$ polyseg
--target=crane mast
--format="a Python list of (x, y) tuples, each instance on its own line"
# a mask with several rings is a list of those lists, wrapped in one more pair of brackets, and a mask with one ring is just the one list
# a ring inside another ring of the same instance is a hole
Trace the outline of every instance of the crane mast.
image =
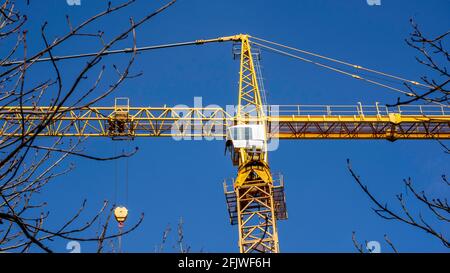
[[(278, 253), (279, 249), (273, 179), (267, 159), (267, 127), (264, 108), (259, 87), (252, 53), (248, 35), (239, 35), (241, 45), (238, 102), (236, 116), (237, 126), (235, 132), (244, 136), (245, 141), (251, 139), (250, 134), (254, 134), (259, 130), (263, 137), (260, 144), (232, 148), (233, 157), (233, 163), (238, 166), (238, 172), (233, 184), (233, 190), (228, 192), (225, 184), (225, 194), (232, 225), (237, 223), (239, 234), (239, 247), (241, 253), (260, 252)], [(278, 201), (284, 203), (284, 192), (280, 192), (283, 199)], [(233, 140), (237, 140), (236, 134)]]
[[(53, 115), (55, 108), (44, 106), (1, 106), (0, 111), (0, 143), (12, 138), (27, 135), (69, 137), (110, 137), (114, 139), (132, 139), (136, 137), (214, 137), (227, 140), (226, 145), (231, 154), (232, 163), (237, 167), (237, 173), (230, 183), (224, 182), (224, 192), (231, 224), (238, 226), (239, 237), (238, 244), (241, 253), (260, 252), (276, 253), (280, 251), (277, 228), (277, 221), (287, 219), (283, 177), (272, 174), (268, 162), (268, 144), (271, 139), (386, 139), (392, 141), (399, 139), (450, 139), (450, 112), (448, 107), (425, 105), (398, 106), (395, 110), (380, 105), (366, 106), (359, 104), (355, 106), (308, 106), (303, 105), (277, 106), (279, 111), (273, 111), (271, 106), (263, 105), (262, 97), (251, 47), (250, 35), (239, 34), (219, 38), (141, 48), (141, 51), (180, 46), (232, 41), (240, 44), (240, 65), (237, 107), (235, 113), (229, 113), (222, 108), (144, 107), (131, 107), (127, 98), (117, 98), (114, 107), (101, 107), (93, 106), (74, 109), (67, 107), (60, 107), (57, 114)], [(36, 133), (36, 128), (51, 116), (52, 120), (46, 124), (45, 128)], [(114, 50), (104, 54), (118, 54), (121, 50)], [(72, 56), (61, 56), (57, 60), (72, 58)]]

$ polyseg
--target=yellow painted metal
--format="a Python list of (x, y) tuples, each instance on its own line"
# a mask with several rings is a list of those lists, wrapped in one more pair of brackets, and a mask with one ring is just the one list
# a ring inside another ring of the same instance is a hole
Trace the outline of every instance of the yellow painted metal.
[(250, 36), (242, 34), (236, 34), (238, 35), (227, 36), (211, 39), (203, 39), (194, 41), (198, 44), (201, 44), (218, 42), (237, 41), (241, 41), (241, 40), (245, 35), (247, 38)]
[[(430, 110), (429, 106), (415, 106), (405, 110), (400, 108), (396, 111), (380, 108), (378, 104), (368, 110), (360, 104), (348, 112), (344, 106), (272, 106), (268, 109), (276, 108), (281, 111), (264, 111), (248, 34), (240, 34), (205, 40), (196, 40), (196, 44), (233, 41), (241, 44), (238, 103), (236, 113), (229, 113), (221, 108), (157, 107), (130, 107), (129, 103), (116, 103), (114, 107), (94, 107), (75, 109), (61, 107), (57, 114), (37, 136), (91, 137), (110, 137), (114, 139), (141, 137), (158, 137), (195, 138), (200, 137), (225, 139), (227, 128), (234, 125), (257, 124), (265, 125), (267, 139), (386, 139), (392, 141), (398, 139), (450, 139), (450, 114), (447, 109), (439, 106)], [(277, 230), (277, 220), (287, 218), (283, 186), (274, 186), (274, 180), (269, 167), (266, 150), (249, 150), (240, 148), (235, 151), (238, 155), (238, 172), (231, 191), (225, 190), (232, 223), (238, 224), (239, 236), (239, 248), (241, 252), (279, 252), (279, 246)], [(0, 144), (10, 138), (34, 133), (41, 121), (46, 120), (55, 109), (50, 107), (30, 106), (1, 106), (0, 111)], [(129, 211), (124, 207), (117, 207), (114, 212), (117, 222), (124, 223)]]
[[(239, 153), (238, 173), (234, 183), (234, 189), (236, 198), (237, 212), (237, 219), (239, 234), (239, 248), (241, 253), (263, 252), (274, 253), (279, 253), (279, 244), (277, 230), (277, 220), (275, 212), (275, 206), (273, 190), (273, 181), (269, 166), (267, 161), (266, 141), (263, 150), (241, 148), (235, 149), (235, 153)], [(239, 39), (241, 44), (239, 84), (238, 102), (235, 120), (237, 125), (250, 124), (259, 124), (267, 128), (267, 120), (264, 110), (258, 83), (256, 71), (248, 35), (240, 35)]]
[(125, 207), (116, 207), (114, 210), (114, 215), (116, 220), (119, 224), (123, 224), (126, 220), (128, 215), (128, 209)]
[(259, 89), (255, 67), (248, 35), (240, 35), (241, 43), (239, 83), (238, 103), (236, 117), (238, 124), (246, 124), (250, 123), (245, 119), (252, 118), (256, 118), (256, 124), (265, 124), (263, 106)]
[[(125, 119), (121, 119), (123, 123), (123, 131), (119, 130), (115, 123), (117, 116), (114, 107), (92, 107), (73, 110), (69, 108), (62, 107), (46, 128), (37, 135), (42, 136), (93, 137), (113, 137), (120, 134), (132, 137), (173, 137), (177, 138), (210, 137), (221, 139), (225, 138), (227, 128), (238, 123), (234, 113), (227, 113), (224, 108), (154, 107), (134, 107), (130, 106)], [(347, 113), (343, 115), (323, 112), (281, 111), (278, 116), (273, 114), (265, 116), (268, 137), (283, 139), (392, 139), (392, 134), (397, 139), (450, 139), (450, 111), (437, 106), (422, 106), (418, 105), (399, 109), (405, 114), (397, 115), (397, 119), (392, 119), (392, 113), (385, 111), (367, 113), (356, 111)], [(0, 144), (5, 138), (22, 136), (22, 117), (20, 107), (14, 106), (2, 106), (0, 110)], [(31, 133), (36, 130), (37, 124), (51, 114), (54, 109), (39, 106), (35, 107), (23, 106), (25, 133)], [(291, 108), (308, 108), (308, 105), (291, 106)], [(341, 106), (319, 106), (324, 109)], [(249, 123), (259, 121), (252, 118), (248, 118)], [(288, 108), (283, 106), (276, 106), (281, 109)]]
[(265, 161), (259, 160), (250, 160), (245, 163), (240, 164), (237, 177), (234, 183), (234, 189), (236, 198), (239, 239), (239, 248), (241, 253), (263, 252), (266, 253), (279, 253), (279, 243), (278, 239), (273, 186), (273, 181), (269, 166)]

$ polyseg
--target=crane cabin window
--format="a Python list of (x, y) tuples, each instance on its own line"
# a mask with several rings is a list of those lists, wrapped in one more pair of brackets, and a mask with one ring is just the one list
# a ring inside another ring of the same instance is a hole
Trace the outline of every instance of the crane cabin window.
[(255, 125), (238, 125), (230, 127), (228, 130), (227, 138), (232, 141), (234, 148), (241, 148), (254, 149), (252, 148), (262, 149), (264, 145), (265, 137), (265, 133), (263, 125), (259, 125), (253, 124)]
[(250, 127), (233, 127), (235, 128), (231, 128), (231, 136), (232, 140), (251, 140), (252, 138), (252, 128)]

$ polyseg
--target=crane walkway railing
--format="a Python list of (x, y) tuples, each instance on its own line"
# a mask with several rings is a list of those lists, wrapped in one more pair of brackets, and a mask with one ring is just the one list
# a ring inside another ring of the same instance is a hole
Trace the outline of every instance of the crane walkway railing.
[[(42, 136), (105, 137), (214, 137), (220, 139), (225, 138), (227, 128), (237, 124), (235, 113), (227, 108), (215, 107), (130, 107), (126, 101), (113, 107), (93, 107), (76, 109), (61, 107), (55, 115), (51, 117), (56, 108), (39, 106), (33, 107), (4, 106), (0, 110), (0, 143), (3, 138), (18, 137), (35, 132), (45, 121), (45, 126), (37, 135)], [(364, 139), (384, 138), (395, 139), (403, 138), (408, 139), (433, 138), (450, 139), (450, 108), (432, 105), (410, 105), (391, 108), (377, 104), (368, 106), (359, 104), (357, 105), (272, 105), (267, 107), (267, 125), (270, 138), (291, 139), (295, 138), (302, 139), (324, 138), (337, 139), (357, 138)], [(249, 124), (260, 121), (257, 117), (246, 117)]]
[(389, 114), (399, 114), (403, 116), (450, 116), (450, 108), (444, 106), (434, 105), (405, 105), (394, 107), (388, 107), (377, 103), (374, 105), (364, 105), (360, 104), (354, 105), (284, 105), (268, 106), (267, 112), (269, 116), (389, 116)]

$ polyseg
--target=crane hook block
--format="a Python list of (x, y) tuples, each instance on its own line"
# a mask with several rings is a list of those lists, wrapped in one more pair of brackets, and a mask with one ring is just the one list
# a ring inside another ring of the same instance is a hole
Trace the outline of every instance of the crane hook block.
[(123, 224), (127, 218), (128, 212), (127, 208), (123, 207), (116, 207), (114, 210), (114, 214), (115, 218), (119, 224)]

